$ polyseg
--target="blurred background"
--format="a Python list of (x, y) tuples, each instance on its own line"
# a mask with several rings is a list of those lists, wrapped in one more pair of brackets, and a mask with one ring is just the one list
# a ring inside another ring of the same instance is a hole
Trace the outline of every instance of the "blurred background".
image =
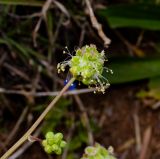
[[(72, 95), (64, 96), (57, 104), (55, 108), (46, 116), (44, 121), (35, 132), (35, 135), (42, 139), (47, 131), (63, 132), (68, 144), (62, 156), (50, 155), (45, 154), (44, 150), (38, 142), (32, 143), (26, 143), (17, 150), (10, 159), (19, 158), (27, 159), (28, 158), (36, 159), (47, 158), (78, 159), (82, 156), (84, 148), (92, 142), (97, 142), (106, 147), (114, 146), (115, 156), (119, 159), (160, 159), (160, 153), (160, 55), (160, 0), (101, 0), (33, 0), (0, 0), (0, 156), (19, 139), (23, 135), (42, 112), (49, 102), (64, 85), (66, 79), (68, 80), (72, 77), (67, 71), (57, 75), (57, 64), (62, 61), (69, 58), (63, 51), (66, 45), (70, 53), (74, 55), (74, 50), (87, 44), (95, 44), (100, 52), (104, 50), (108, 60), (105, 64), (107, 68), (112, 69), (114, 73), (112, 74), (104, 72), (104, 77), (106, 77), (111, 85), (104, 94), (99, 93), (95, 94), (82, 84), (71, 88), (75, 90), (76, 95)], [(93, 11), (97, 20), (102, 27), (105, 34), (111, 41), (110, 45), (105, 46), (103, 38), (99, 35), (97, 30), (91, 20), (90, 9)], [(82, 89), (81, 95), (77, 90)]]

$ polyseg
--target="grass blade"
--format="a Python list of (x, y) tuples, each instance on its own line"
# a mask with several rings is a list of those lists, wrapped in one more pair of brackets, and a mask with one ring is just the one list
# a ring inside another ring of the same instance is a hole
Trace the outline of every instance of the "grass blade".
[(115, 83), (113, 84), (120, 83), (131, 82), (133, 81), (145, 79), (160, 76), (160, 58), (144, 58), (140, 59), (136, 58), (118, 58), (114, 59), (109, 59), (110, 64), (109, 65), (109, 66), (107, 65), (108, 68), (112, 69), (114, 73), (111, 75), (110, 73), (104, 72), (104, 76), (108, 79), (110, 83)]
[(44, 2), (43, 1), (33, 0), (0, 0), (0, 4), (11, 5), (17, 5), (30, 6), (39, 7), (43, 6)]
[(133, 4), (124, 4), (109, 6), (108, 8), (99, 10), (98, 13), (100, 17), (106, 19), (109, 24), (111, 28), (119, 28), (124, 27), (135, 28), (139, 28), (153, 30), (160, 30), (160, 5), (145, 3), (143, 4), (137, 3)]

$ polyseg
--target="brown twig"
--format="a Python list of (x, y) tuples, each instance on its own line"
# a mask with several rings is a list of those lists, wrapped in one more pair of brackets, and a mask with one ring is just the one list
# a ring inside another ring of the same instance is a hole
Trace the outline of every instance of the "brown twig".
[(28, 81), (30, 81), (29, 77), (24, 73), (16, 68), (17, 67), (14, 67), (7, 63), (4, 63), (3, 66), (10, 70), (11, 70), (11, 72), (16, 74), (20, 76), (22, 78)]
[(0, 59), (0, 67), (2, 65), (5, 60), (7, 56), (6, 52), (5, 54), (4, 52)]
[(69, 88), (72, 83), (74, 82), (75, 78), (72, 78), (61, 91), (51, 102), (42, 113), (39, 117), (30, 128), (15, 144), (1, 157), (1, 159), (5, 159), (7, 158), (18, 148), (27, 140), (29, 135), (31, 135), (32, 132), (33, 134), (33, 132), (39, 125), (50, 110), (54, 107), (57, 102), (61, 97), (65, 91)]
[(37, 142), (42, 142), (42, 139), (39, 138), (33, 135), (34, 136), (30, 135), (28, 138), (28, 141), (32, 142), (39, 141)]
[(126, 141), (121, 145), (117, 148), (117, 151), (122, 152), (127, 150), (132, 147), (135, 143), (135, 139), (133, 138), (131, 138)]
[[(17, 150), (17, 151), (12, 154), (13, 155), (8, 158), (9, 159), (15, 159), (21, 156), (33, 143), (34, 142), (28, 142), (24, 144)], [(35, 137), (36, 137), (40, 134), (41, 130), (42, 126), (43, 128), (43, 123), (35, 132), (33, 135)]]
[(27, 113), (28, 109), (28, 107), (25, 107), (17, 122), (13, 130), (12, 130), (4, 144), (6, 147), (13, 138), (19, 129), (19, 128), (25, 117)]
[(52, 0), (52, 2), (65, 14), (69, 19), (70, 17), (70, 15), (68, 11), (64, 5), (58, 1), (56, 0)]
[(3, 143), (3, 142), (0, 141), (0, 148), (1, 146), (0, 153), (2, 150), (6, 151), (7, 149)]
[(102, 26), (97, 20), (94, 14), (93, 10), (91, 6), (90, 0), (85, 0), (85, 2), (89, 11), (89, 15), (91, 20), (92, 25), (98, 32), (98, 34), (104, 42), (104, 44), (107, 48), (111, 42), (111, 41), (105, 34), (102, 28)]
[(148, 156), (148, 151), (150, 146), (149, 145), (151, 139), (152, 131), (151, 127), (149, 126), (145, 131), (144, 135), (143, 142), (140, 155), (139, 158), (140, 159), (145, 159), (150, 158), (146, 156)]
[(42, 17), (40, 17), (34, 29), (32, 34), (33, 38), (33, 43), (36, 48), (37, 46), (37, 40), (36, 42), (37, 37), (37, 33), (40, 27), (42, 21)]
[(79, 40), (79, 47), (82, 47), (85, 35), (86, 31), (86, 23), (84, 23), (81, 28), (81, 32)]
[(93, 135), (92, 132), (89, 120), (88, 115), (87, 115), (85, 107), (82, 101), (78, 95), (74, 95), (74, 98), (78, 105), (80, 110), (82, 113), (82, 118), (86, 127), (86, 128), (88, 132), (88, 143), (91, 145), (95, 144), (94, 143)]
[[(2, 88), (0, 88), (0, 93), (7, 94), (14, 94), (28, 96), (42, 97), (45, 96), (55, 96), (59, 94), (60, 93), (59, 91), (49, 92), (29, 92), (22, 90), (9, 90)], [(97, 89), (95, 88), (87, 88), (83, 89), (79, 89), (70, 91), (66, 91), (64, 94), (64, 95), (68, 95), (81, 94), (92, 92), (93, 92)]]
[(137, 152), (140, 152), (141, 148), (141, 136), (140, 129), (139, 118), (137, 114), (135, 114), (133, 115), (134, 123), (135, 130), (136, 144), (136, 148)]
[(67, 10), (64, 5), (63, 5), (59, 2), (55, 0), (47, 0), (44, 4), (41, 10), (40, 15), (41, 15), (37, 23), (32, 35), (33, 35), (33, 41), (35, 48), (37, 45), (37, 44), (36, 40), (38, 31), (41, 25), (43, 19), (46, 23), (47, 21), (47, 20), (46, 16), (47, 12), (53, 2), (54, 3), (69, 19), (70, 15), (69, 12)]
[(146, 31), (142, 30), (140, 33), (140, 34), (137, 39), (136, 45), (137, 47), (140, 46), (141, 43), (144, 37), (144, 32)]
[(158, 101), (152, 105), (151, 108), (154, 109), (158, 109), (160, 106), (160, 101)]
[[(72, 138), (75, 127), (74, 119), (74, 115), (73, 118), (72, 116), (73, 122), (70, 129), (69, 128), (69, 132), (66, 140), (68, 144), (69, 142), (70, 144), (70, 142)], [(67, 146), (64, 150), (63, 154), (62, 155), (62, 159), (66, 159), (69, 147)]]
[(119, 38), (126, 46), (128, 49), (131, 56), (136, 55), (140, 57), (143, 57), (144, 56), (144, 52), (136, 46), (131, 44), (121, 33), (116, 30), (114, 30), (114, 32)]
[[(29, 92), (34, 93), (35, 93), (39, 83), (40, 79), (40, 72), (38, 68), (35, 78), (32, 80), (32, 84), (31, 91)], [(29, 100), (30, 104), (34, 104), (34, 96), (30, 95), (32, 96), (27, 96), (28, 98), (28, 102)]]
[(13, 18), (18, 19), (29, 19), (27, 18), (31, 19), (36, 17), (40, 17), (41, 15), (41, 13), (37, 12), (39, 13), (35, 13), (27, 15), (18, 15), (11, 13), (7, 13), (7, 15)]
[(43, 18), (46, 22), (46, 15), (48, 8), (49, 10), (50, 5), (52, 2), (52, 0), (47, 0), (44, 4), (41, 10), (40, 16), (41, 15), (37, 23), (32, 35), (33, 35), (33, 41), (35, 48), (37, 45), (36, 39), (37, 37), (37, 33), (41, 25), (42, 20)]

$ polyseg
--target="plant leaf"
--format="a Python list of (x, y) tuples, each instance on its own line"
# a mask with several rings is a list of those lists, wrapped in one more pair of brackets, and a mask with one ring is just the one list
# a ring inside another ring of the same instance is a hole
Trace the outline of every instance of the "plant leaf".
[(33, 0), (0, 0), (0, 4), (11, 5), (17, 5), (30, 6), (39, 7), (43, 6), (44, 2), (45, 1)]
[(101, 17), (106, 19), (109, 24), (111, 28), (119, 28), (124, 27), (139, 28), (153, 30), (160, 30), (160, 5), (153, 4), (147, 3), (137, 3), (133, 4), (124, 4), (109, 6), (108, 8), (99, 10), (98, 13)]
[(107, 65), (108, 68), (113, 70), (113, 74), (107, 73), (105, 70), (103, 74), (104, 76), (104, 77), (108, 79), (110, 83), (121, 83), (130, 82), (138, 80), (146, 79), (155, 77), (160, 76), (160, 58), (115, 58), (113, 59), (109, 59), (109, 66)]

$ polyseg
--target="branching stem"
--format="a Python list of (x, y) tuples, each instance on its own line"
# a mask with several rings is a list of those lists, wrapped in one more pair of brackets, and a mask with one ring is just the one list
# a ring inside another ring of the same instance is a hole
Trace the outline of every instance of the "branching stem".
[(52, 101), (43, 112), (31, 127), (16, 143), (0, 158), (2, 159), (6, 159), (19, 147), (23, 144), (38, 126), (47, 114), (55, 105), (55, 104), (61, 97), (64, 93), (74, 81), (75, 79), (76, 78), (72, 78), (61, 91)]

